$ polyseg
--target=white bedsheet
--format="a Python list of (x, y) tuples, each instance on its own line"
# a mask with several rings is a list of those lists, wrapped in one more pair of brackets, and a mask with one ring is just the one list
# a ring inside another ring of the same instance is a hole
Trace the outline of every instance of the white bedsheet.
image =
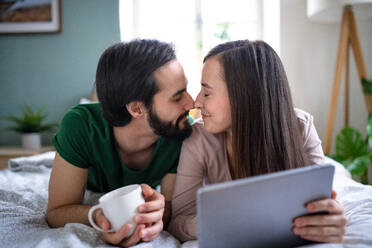
[[(103, 242), (100, 238), (100, 233), (88, 226), (75, 223), (67, 224), (64, 228), (50, 229), (44, 219), (44, 216), (47, 204), (48, 186), (49, 177), (51, 169), (43, 165), (36, 164), (33, 166), (25, 166), (19, 171), (14, 172), (8, 169), (0, 171), (0, 247), (113, 247)], [(337, 200), (344, 206), (346, 214), (349, 220), (344, 244), (322, 244), (306, 246), (311, 247), (372, 247), (372, 186), (366, 186), (353, 181), (347, 171), (335, 161), (329, 159), (328, 162), (335, 164), (336, 171), (334, 182), (334, 187), (338, 194)], [(181, 244), (167, 232), (162, 232), (160, 236), (152, 242), (139, 244), (135, 247), (173, 247), (192, 248), (197, 247), (197, 241), (192, 241)], [(95, 204), (100, 195), (87, 191), (83, 201), (88, 204)]]

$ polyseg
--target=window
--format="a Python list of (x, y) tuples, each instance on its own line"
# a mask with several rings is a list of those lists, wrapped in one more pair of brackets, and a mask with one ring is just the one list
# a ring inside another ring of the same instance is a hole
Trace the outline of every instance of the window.
[(152, 38), (173, 43), (175, 46), (178, 58), (184, 67), (189, 82), (188, 89), (189, 93), (195, 98), (200, 89), (200, 77), (202, 65), (202, 59), (211, 48), (220, 43), (231, 40), (244, 39), (256, 40), (257, 39), (264, 39), (278, 51), (279, 45), (279, 0), (273, 0), (162, 0), (120, 0), (120, 20), (121, 38), (124, 42), (136, 38)]

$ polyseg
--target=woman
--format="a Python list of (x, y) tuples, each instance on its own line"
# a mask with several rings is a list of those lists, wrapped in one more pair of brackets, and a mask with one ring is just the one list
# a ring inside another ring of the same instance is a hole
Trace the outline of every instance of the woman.
[[(205, 58), (201, 83), (202, 88), (195, 102), (195, 107), (201, 110), (204, 126), (198, 124), (194, 125), (192, 136), (185, 141), (182, 147), (172, 205), (172, 220), (169, 227), (170, 232), (182, 241), (197, 239), (196, 198), (196, 190), (205, 183), (209, 184), (221, 182), (314, 164), (321, 164), (324, 157), (320, 140), (314, 127), (311, 115), (303, 111), (294, 109), (285, 72), (278, 56), (270, 46), (261, 41), (251, 42), (246, 40), (225, 43), (213, 48)], [(293, 232), (305, 239), (322, 242), (342, 242), (347, 220), (342, 206), (335, 200), (335, 192), (332, 192), (332, 198), (313, 202), (307, 205), (308, 212), (329, 211), (328, 215), (317, 215), (297, 218), (294, 222)]]

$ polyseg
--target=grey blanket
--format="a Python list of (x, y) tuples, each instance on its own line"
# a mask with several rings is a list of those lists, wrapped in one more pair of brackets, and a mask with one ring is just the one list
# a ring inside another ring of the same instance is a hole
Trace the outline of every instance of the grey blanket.
[[(48, 187), (49, 177), (51, 169), (39, 164), (37, 167), (28, 167), (18, 172), (14, 172), (8, 169), (0, 172), (0, 247), (86, 247), (112, 247), (104, 242), (100, 237), (100, 233), (91, 227), (82, 224), (74, 223), (68, 224), (63, 228), (59, 228), (53, 229), (48, 226), (44, 218), (47, 205)], [(167, 248), (181, 247), (180, 243), (167, 232), (163, 232), (154, 241), (146, 243), (141, 243), (135, 247), (141, 248), (154, 247), (163, 247)], [(84, 198), (85, 203), (95, 204), (100, 195), (87, 191)]]
[[(71, 223), (62, 228), (50, 229), (44, 218), (45, 211), (47, 206), (48, 186), (51, 167), (36, 163), (28, 167), (27, 160), (23, 158), (18, 171), (0, 170), (0, 247), (77, 247), (112, 247), (101, 240), (99, 232), (92, 228), (83, 224)], [(345, 244), (324, 244), (312, 245), (306, 247), (361, 247), (372, 247), (372, 187), (362, 185), (351, 179), (347, 171), (340, 165), (332, 160), (326, 161), (335, 164), (336, 170), (334, 181), (334, 187), (338, 194), (337, 198), (344, 207), (349, 220), (345, 237)], [(152, 242), (137, 244), (136, 248), (159, 247), (168, 248), (172, 247), (193, 248), (197, 247), (197, 242), (193, 241), (182, 244), (167, 232), (163, 232)], [(84, 197), (84, 202), (91, 205), (96, 204), (100, 195), (92, 192), (87, 191)]]

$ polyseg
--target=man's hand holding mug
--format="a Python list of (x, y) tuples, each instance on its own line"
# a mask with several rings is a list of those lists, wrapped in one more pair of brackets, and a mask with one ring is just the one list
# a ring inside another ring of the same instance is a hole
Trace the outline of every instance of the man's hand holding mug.
[(127, 247), (134, 245), (141, 241), (151, 241), (157, 237), (163, 228), (163, 224), (162, 219), (165, 205), (163, 196), (158, 192), (147, 185), (144, 184), (140, 185), (129, 185), (110, 192), (102, 196), (99, 200), (99, 204), (91, 208), (88, 215), (90, 223), (96, 229), (103, 232), (103, 239), (107, 242), (116, 245)]

